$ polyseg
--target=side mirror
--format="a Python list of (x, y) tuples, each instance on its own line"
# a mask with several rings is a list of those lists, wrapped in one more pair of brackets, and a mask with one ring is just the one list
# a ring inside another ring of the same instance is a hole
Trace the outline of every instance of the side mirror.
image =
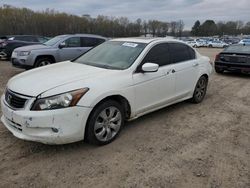
[(143, 63), (142, 70), (144, 72), (157, 72), (159, 68), (159, 65), (154, 63), (145, 63), (144, 65)]
[(58, 47), (61, 49), (65, 47), (66, 47), (66, 43), (65, 42), (61, 42), (63, 43), (60, 43)]

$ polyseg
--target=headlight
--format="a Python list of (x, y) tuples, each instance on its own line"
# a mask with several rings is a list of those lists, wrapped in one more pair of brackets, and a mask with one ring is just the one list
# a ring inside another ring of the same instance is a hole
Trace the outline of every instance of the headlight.
[(30, 53), (30, 51), (21, 51), (17, 53), (19, 54), (17, 55), (22, 56), (28, 56)]
[(85, 88), (81, 89), (65, 93), (49, 97), (38, 99), (35, 102), (31, 110), (35, 111), (46, 110), (50, 110), (64, 108), (68, 107), (75, 106), (80, 99), (89, 89), (90, 88)]

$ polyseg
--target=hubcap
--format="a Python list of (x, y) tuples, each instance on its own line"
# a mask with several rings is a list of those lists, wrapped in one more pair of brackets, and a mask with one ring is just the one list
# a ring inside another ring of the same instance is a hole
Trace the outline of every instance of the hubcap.
[(200, 100), (204, 97), (206, 90), (206, 81), (203, 77), (202, 79), (200, 79), (198, 83), (196, 88), (195, 95), (196, 96), (198, 100)]
[(51, 64), (49, 61), (43, 61), (39, 63), (39, 67), (44, 66)]
[(118, 132), (120, 129), (122, 121), (122, 118), (121, 113), (119, 109), (113, 106), (105, 109), (99, 114), (96, 120), (94, 127), (94, 133), (96, 137), (99, 141), (108, 141), (112, 139)]

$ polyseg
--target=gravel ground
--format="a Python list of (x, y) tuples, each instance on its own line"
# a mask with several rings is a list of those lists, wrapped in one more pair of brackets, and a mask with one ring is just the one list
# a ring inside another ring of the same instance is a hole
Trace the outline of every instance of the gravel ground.
[[(82, 142), (58, 146), (50, 146), (37, 143), (23, 141), (16, 138), (0, 124), (0, 187), (105, 187), (155, 187), (178, 188), (182, 187), (189, 188), (245, 188), (250, 187), (250, 107), (250, 87), (249, 76), (229, 73), (220, 75), (214, 73), (211, 77), (207, 95), (203, 103), (195, 105), (188, 102), (179, 103), (140, 118), (134, 121), (127, 123), (117, 140), (108, 145), (101, 147), (92, 146)], [(3, 91), (8, 79), (23, 71), (12, 67), (6, 62), (0, 62), (0, 95)], [(198, 49), (203, 55), (207, 55), (212, 59), (221, 50), (215, 49)]]

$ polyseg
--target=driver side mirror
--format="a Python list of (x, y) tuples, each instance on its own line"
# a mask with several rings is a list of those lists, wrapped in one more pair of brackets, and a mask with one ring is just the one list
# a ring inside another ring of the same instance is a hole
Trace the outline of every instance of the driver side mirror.
[(157, 72), (159, 68), (159, 65), (155, 63), (148, 63), (150, 62), (143, 64), (142, 69), (143, 72)]
[(58, 47), (61, 49), (65, 47), (66, 47), (66, 43), (65, 42), (61, 42), (63, 43), (60, 43)]

